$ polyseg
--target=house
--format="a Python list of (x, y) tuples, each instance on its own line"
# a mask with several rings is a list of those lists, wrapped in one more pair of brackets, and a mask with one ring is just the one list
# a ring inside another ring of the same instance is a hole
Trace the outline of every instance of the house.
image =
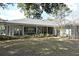
[[(0, 25), (4, 25), (4, 27), (2, 31), (2, 33), (0, 33), (2, 35), (4, 35), (2, 34), (11, 36), (20, 35), (30, 35), (37, 34), (35, 35), (41, 34), (48, 35), (46, 34), (54, 35), (58, 35), (58, 30), (55, 28), (59, 26), (58, 25), (56, 22), (53, 22), (45, 20), (31, 19), (19, 19), (17, 20), (2, 20), (0, 21)], [(1, 32), (1, 31), (0, 30), (0, 32)]]
[[(79, 39), (79, 18), (72, 20), (65, 23), (64, 22), (62, 26), (64, 27), (64, 31), (59, 31), (63, 33), (71, 39)], [(60, 34), (61, 34), (61, 33), (60, 32)]]
[(75, 19), (68, 24), (70, 31), (71, 29), (70, 34), (70, 38), (77, 39), (79, 39), (79, 18)]
[[(43, 20), (37, 19), (33, 19), (23, 18), (25, 19), (11, 20), (0, 20), (0, 26), (2, 30), (0, 30), (0, 35), (5, 35), (14, 36), (21, 35), (19, 36), (30, 35), (36, 35), (34, 34), (38, 35), (42, 34), (46, 35), (50, 34), (48, 35), (61, 36), (67, 36), (71, 38), (76, 38), (74, 39), (79, 38), (79, 21), (78, 20), (74, 21), (64, 21), (66, 22), (62, 21), (62, 23), (53, 21)], [(63, 29), (62, 31), (60, 27), (61, 27), (62, 25)]]

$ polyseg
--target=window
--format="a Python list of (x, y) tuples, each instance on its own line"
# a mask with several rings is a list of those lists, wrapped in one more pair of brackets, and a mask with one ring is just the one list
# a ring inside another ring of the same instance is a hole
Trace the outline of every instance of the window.
[(34, 27), (25, 27), (24, 29), (24, 33), (27, 34), (34, 34), (35, 33), (35, 29), (37, 28)]
[(5, 30), (5, 26), (4, 25), (0, 25), (0, 34), (4, 34)]

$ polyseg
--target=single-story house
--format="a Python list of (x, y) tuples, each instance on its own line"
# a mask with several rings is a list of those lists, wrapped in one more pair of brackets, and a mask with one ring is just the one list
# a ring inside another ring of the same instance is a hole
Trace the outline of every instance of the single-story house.
[(76, 19), (72, 20), (70, 23), (69, 21), (68, 27), (66, 24), (66, 30), (67, 28), (70, 29), (70, 38), (77, 39), (79, 39), (79, 19)]
[[(48, 34), (57, 36), (61, 35), (59, 36), (68, 36), (72, 38), (79, 38), (79, 29), (78, 31), (79, 27), (79, 23), (78, 25), (79, 21), (78, 20), (76, 21), (69, 21), (71, 22), (68, 21), (64, 22), (64, 21), (61, 23), (53, 21), (45, 20), (33, 19), (23, 18), (25, 19), (11, 20), (0, 20), (0, 29), (3, 29), (1, 30), (0, 31), (0, 35), (7, 35), (11, 36), (22, 35), (20, 36), (25, 35), (32, 35), (36, 34), (37, 35), (42, 34), (47, 35)], [(60, 29), (61, 25), (63, 28), (63, 30)]]
[[(16, 35), (27, 35), (40, 34), (46, 34), (44, 35), (49, 34), (54, 35), (58, 35), (58, 30), (55, 29), (55, 27), (59, 27), (57, 26), (59, 25), (54, 22), (49, 21), (45, 20), (31, 19), (20, 19), (16, 20), (2, 20), (0, 21), (0, 25), (3, 25), (5, 26), (4, 27), (2, 31), (0, 31), (0, 34), (3, 35), (15, 36)], [(2, 27), (3, 27), (3, 26), (2, 26)]]

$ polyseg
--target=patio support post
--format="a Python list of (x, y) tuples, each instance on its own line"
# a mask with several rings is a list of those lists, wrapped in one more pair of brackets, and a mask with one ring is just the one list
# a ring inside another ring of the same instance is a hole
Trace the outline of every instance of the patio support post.
[(11, 28), (12, 32), (12, 36), (14, 36), (14, 27), (12, 26)]
[(8, 35), (8, 25), (5, 25), (5, 35)]
[(9, 29), (9, 36), (11, 36), (11, 30), (12, 30), (10, 26), (9, 25), (8, 31)]
[(44, 27), (42, 27), (42, 34), (44, 34)]
[[(42, 34), (45, 35), (44, 31), (44, 27), (42, 27)], [(46, 34), (47, 34), (47, 33), (46, 32)]]
[(55, 33), (55, 37), (57, 35), (57, 31), (55, 27), (54, 29)]
[(36, 25), (36, 27), (36, 33), (37, 35), (37, 31), (38, 29)]
[(42, 26), (41, 28), (41, 35), (42, 33)]
[(22, 34), (24, 37), (24, 26), (22, 26)]
[(53, 34), (53, 26), (52, 28), (52, 36)]
[(8, 30), (9, 28), (9, 36), (13, 35), (12, 34), (12, 30), (13, 32), (12, 26), (9, 26)]
[(48, 26), (47, 28), (47, 37), (48, 35)]

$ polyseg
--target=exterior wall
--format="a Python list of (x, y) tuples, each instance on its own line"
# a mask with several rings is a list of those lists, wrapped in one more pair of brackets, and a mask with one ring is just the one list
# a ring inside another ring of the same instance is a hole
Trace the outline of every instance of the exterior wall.
[(37, 28), (37, 33), (35, 34), (42, 34), (42, 28), (43, 27), (39, 26)]
[[(6, 36), (7, 35), (12, 36), (16, 35), (14, 36), (19, 35), (25, 35), (38, 34), (36, 35), (41, 34), (47, 35), (48, 34), (53, 35), (57, 35), (57, 30), (53, 28), (55, 27), (48, 27), (42, 26), (38, 26), (30, 25), (32, 26), (27, 25), (23, 25), (13, 24), (3, 24), (5, 28), (4, 32)], [(29, 29), (29, 30), (28, 31), (28, 29)]]
[(72, 26), (71, 29), (71, 39), (75, 39), (75, 26)]
[(72, 33), (71, 32), (71, 27), (73, 26), (67, 25), (62, 28), (64, 29), (60, 29), (60, 36), (70, 37)]
[(79, 39), (79, 26), (73, 25), (75, 26), (69, 25), (71, 26), (66, 26), (65, 28), (66, 32), (65, 30), (67, 36), (71, 39)]
[(24, 35), (24, 26), (22, 25), (18, 25), (14, 26), (14, 35)]
[[(44, 34), (44, 35), (47, 35), (47, 34), (55, 34), (53, 33), (53, 27), (42, 27), (42, 26), (24, 26), (24, 29), (23, 29), (23, 26), (21, 28), (22, 31), (21, 31), (23, 34), (22, 35), (33, 35), (33, 34), (36, 34), (39, 35), (39, 34)], [(14, 35), (16, 34), (14, 33)], [(20, 33), (18, 32), (18, 33)], [(17, 28), (17, 27), (16, 27)], [(15, 30), (16, 31), (16, 30)], [(23, 32), (24, 32), (24, 33)]]
[(5, 25), (5, 35), (14, 36), (14, 26), (13, 25), (9, 26), (11, 25)]
[(66, 36), (71, 36), (71, 29), (65, 29), (65, 32)]
[(53, 32), (54, 28), (52, 27), (48, 27), (48, 34), (55, 34)]
[(79, 39), (79, 26), (76, 26), (76, 31), (75, 29), (76, 33), (76, 38)]
[(27, 35), (36, 34), (36, 28), (32, 26), (33, 27), (24, 27), (24, 35)]
[(79, 26), (73, 26), (71, 33), (72, 31), (72, 36), (71, 34), (72, 37), (70, 38), (75, 39), (79, 39)]
[(2, 24), (0, 24), (0, 35), (6, 35), (4, 34), (5, 32), (5, 26)]
[[(13, 25), (7, 24), (6, 26), (5, 24), (5, 29), (4, 33), (7, 35), (11, 36), (18, 35), (26, 35), (30, 34), (28, 35), (33, 34), (38, 34), (36, 35), (41, 34), (47, 35), (48, 34), (49, 34), (57, 36), (59, 35), (59, 33), (58, 29), (56, 29), (53, 27), (47, 27), (37, 26), (33, 26), (19, 25)], [(66, 26), (65, 25), (64, 30), (61, 31), (60, 29), (60, 36), (68, 36), (69, 38), (78, 39), (79, 39), (79, 26)], [(28, 30), (29, 29), (31, 30)], [(33, 31), (33, 29), (34, 29), (34, 30)]]
[(64, 30), (60, 30), (60, 36), (65, 36), (66, 37), (71, 36), (71, 29), (62, 29)]
[(60, 31), (60, 36), (65, 36), (65, 29), (61, 30)]

